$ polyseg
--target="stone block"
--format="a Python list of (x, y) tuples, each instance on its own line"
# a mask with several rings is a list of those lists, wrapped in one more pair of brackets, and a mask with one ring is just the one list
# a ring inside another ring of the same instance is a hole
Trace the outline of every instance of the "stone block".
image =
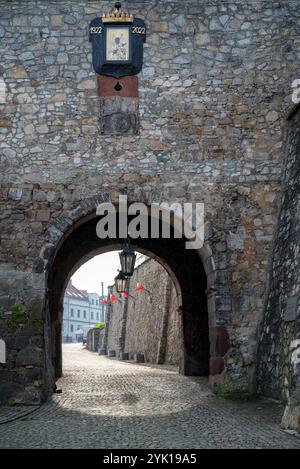
[(68, 54), (64, 52), (59, 52), (57, 56), (57, 60), (58, 64), (66, 64), (68, 61)]
[(29, 367), (24, 367), (17, 369), (18, 373), (18, 380), (23, 383), (26, 384), (30, 384), (34, 382), (34, 381), (41, 380), (42, 378), (42, 369), (40, 368), (28, 366)]
[(95, 79), (86, 79), (82, 81), (78, 84), (78, 89), (83, 91), (92, 90), (96, 88), (96, 83)]
[(227, 242), (228, 248), (234, 251), (243, 251), (244, 249), (245, 235), (245, 231), (244, 227), (239, 227), (236, 233), (230, 231), (227, 237)]
[(11, 397), (9, 401), (11, 405), (40, 405), (42, 402), (42, 394), (41, 389), (39, 389), (35, 386), (30, 386), (30, 385), (23, 388), (22, 386), (21, 392), (16, 393)]
[(287, 299), (287, 301), (286, 308), (284, 316), (284, 321), (286, 322), (295, 321), (297, 318), (297, 308), (299, 300), (298, 296), (292, 296)]
[(145, 361), (144, 354), (140, 353), (136, 353), (135, 355), (134, 353), (134, 361), (137, 363), (144, 363)]
[(17, 366), (26, 366), (30, 365), (37, 366), (42, 366), (43, 362), (43, 350), (37, 347), (29, 345), (20, 351), (17, 356), (16, 362)]
[(13, 334), (15, 335), (10, 335), (5, 337), (6, 344), (8, 349), (12, 349), (19, 350), (24, 349), (28, 344), (29, 346), (29, 337), (18, 334)]
[(22, 79), (27, 78), (27, 73), (23, 66), (17, 66), (11, 68), (6, 71), (6, 74), (8, 78), (17, 79)]
[(282, 418), (281, 426), (286, 429), (290, 429), (298, 431), (300, 434), (300, 404), (298, 405), (287, 405), (285, 408), (284, 414)]
[(28, 313), (31, 320), (42, 320), (43, 318), (44, 299), (42, 298), (34, 298), (30, 300), (28, 305), (27, 308)]
[(63, 26), (64, 22), (64, 19), (62, 15), (51, 15), (50, 21), (51, 19), (51, 25), (54, 27), (58, 27)]
[(113, 350), (109, 350), (107, 354), (108, 357), (116, 357), (116, 352)]
[(14, 382), (7, 382), (3, 383), (0, 383), (0, 403), (2, 404), (6, 402), (14, 395), (23, 390), (23, 386), (21, 384)]
[(16, 201), (21, 200), (22, 196), (22, 189), (16, 188), (11, 188), (10, 190), (9, 188), (8, 197), (9, 199), (14, 200)]
[(120, 352), (120, 354), (119, 358), (122, 360), (129, 360), (129, 356), (128, 352)]
[(9, 119), (0, 119), (0, 127), (11, 127), (12, 125), (12, 121)]
[(50, 210), (42, 209), (44, 210), (38, 210), (36, 215), (36, 219), (39, 221), (45, 221), (45, 222), (49, 220), (50, 218)]

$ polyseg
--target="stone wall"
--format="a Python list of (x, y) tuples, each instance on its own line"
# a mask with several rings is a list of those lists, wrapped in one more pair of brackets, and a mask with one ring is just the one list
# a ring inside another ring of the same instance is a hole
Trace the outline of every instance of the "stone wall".
[[(139, 99), (140, 127), (138, 135), (101, 136), (99, 122), (100, 112), (96, 78), (91, 65), (91, 46), (88, 40), (88, 24), (94, 17), (111, 8), (111, 1), (0, 1), (1, 76), (5, 84), (6, 98), (0, 102), (0, 204), (0, 272), (5, 281), (0, 293), (1, 318), (11, 314), (11, 307), (20, 303), (19, 295), (13, 288), (7, 296), (5, 283), (8, 271), (10, 283), (23, 277), (24, 285), (29, 272), (46, 281), (39, 300), (46, 299), (48, 274), (58, 247), (80, 221), (92, 213), (91, 202), (126, 191), (131, 201), (150, 203), (154, 201), (203, 202), (206, 208), (206, 244), (211, 266), (209, 300), (209, 318), (212, 349), (228, 334), (228, 346), (220, 348), (214, 362), (217, 366), (218, 392), (241, 392), (253, 390), (256, 361), (257, 327), (263, 315), (266, 282), (284, 164), (282, 147), (284, 139), (286, 109), (291, 103), (291, 82), (300, 76), (298, 37), (300, 12), (298, 1), (236, 1), (221, 2), (212, 0), (126, 1), (123, 6), (146, 21), (148, 32), (144, 52), (144, 68), (139, 77)], [(45, 309), (40, 311), (44, 322), (44, 363), (48, 363), (51, 337), (59, 335), (60, 325)], [(12, 360), (9, 370), (17, 380), (21, 379), (22, 371)], [(0, 365), (1, 381), (7, 382), (6, 368)], [(32, 286), (28, 285), (22, 301), (31, 296)], [(19, 351), (9, 344), (8, 353), (12, 356)], [(59, 360), (59, 351), (52, 352), (52, 360)], [(26, 302), (29, 317), (32, 306)], [(8, 334), (4, 327), (0, 336)]]
[[(128, 301), (121, 297), (113, 290), (116, 300), (111, 306), (109, 323), (107, 323), (107, 351), (114, 350), (119, 357), (121, 352), (129, 353), (129, 358), (133, 359), (135, 354), (144, 354), (145, 361), (153, 363), (165, 363), (179, 365), (182, 348), (180, 343), (181, 325), (179, 320), (177, 294), (174, 285), (165, 269), (157, 262), (153, 260), (148, 260), (136, 268), (130, 283), (129, 296)], [(124, 316), (124, 308), (126, 301), (128, 305), (126, 314), (124, 339), (122, 341), (122, 324)], [(144, 287), (143, 291), (138, 294), (136, 286), (139, 281)]]
[(31, 273), (19, 273), (7, 271), (0, 271), (1, 302), (0, 337), (4, 340), (6, 347), (6, 362), (0, 364), (0, 404), (7, 401), (13, 404), (21, 404), (29, 402), (39, 404), (48, 394), (52, 385), (45, 368), (44, 357), (45, 340), (44, 335), (46, 324), (44, 310), (44, 276)]
[[(178, 364), (180, 361), (180, 356), (182, 353), (182, 317), (178, 308), (178, 303), (177, 294), (174, 286), (172, 283), (171, 287), (171, 291), (167, 290), (169, 298), (165, 298), (167, 302), (169, 300), (168, 310), (169, 312), (167, 324), (166, 334), (165, 355), (164, 359), (166, 363), (173, 364)], [(170, 279), (167, 281), (170, 282)]]
[(87, 335), (87, 339), (86, 348), (91, 351), (94, 352), (98, 352), (100, 347), (103, 340), (104, 330), (103, 328), (99, 329), (100, 328), (93, 328), (88, 331)]
[(115, 303), (111, 303), (109, 306), (110, 311), (110, 315), (106, 322), (106, 327), (105, 327), (107, 336), (107, 340), (106, 351), (115, 351), (118, 355), (119, 347), (119, 340), (121, 336), (124, 301), (120, 299), (116, 293), (115, 288), (111, 287), (111, 292), (116, 298)]
[(270, 276), (270, 286), (266, 312), (262, 326), (261, 337), (259, 348), (259, 372), (258, 376), (259, 388), (261, 392), (272, 397), (279, 398), (288, 403), (283, 423), (287, 426), (291, 426), (300, 430), (300, 115), (299, 106), (289, 121), (289, 129), (286, 148), (286, 170), (284, 176), (279, 219), (274, 245), (272, 266)]

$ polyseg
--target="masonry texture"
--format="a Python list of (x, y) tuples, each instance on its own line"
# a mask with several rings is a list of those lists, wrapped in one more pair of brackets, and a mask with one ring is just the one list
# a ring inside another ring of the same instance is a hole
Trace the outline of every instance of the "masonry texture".
[[(180, 341), (182, 332), (176, 290), (167, 272), (155, 261), (149, 260), (137, 267), (130, 281), (129, 288), (130, 295), (128, 299), (120, 298), (117, 293), (113, 290), (116, 300), (111, 306), (109, 320), (106, 325), (107, 330), (107, 351), (111, 350), (115, 351), (117, 357), (122, 352), (128, 353), (130, 359), (134, 359), (136, 354), (143, 354), (145, 362), (179, 365), (179, 359), (182, 349)], [(122, 324), (124, 316), (125, 303), (128, 302), (127, 314), (125, 319), (124, 330), (122, 334)], [(136, 286), (139, 281), (144, 287), (143, 292), (138, 292)]]
[[(286, 127), (286, 111), (291, 105), (292, 81), (300, 77), (299, 56), (299, 29), (300, 13), (298, 1), (227, 1), (127, 1), (124, 7), (147, 22), (147, 42), (144, 47), (144, 68), (139, 77), (139, 135), (102, 136), (99, 120), (101, 113), (88, 36), (89, 21), (113, 7), (109, 1), (6, 1), (0, 0), (1, 72), (6, 91), (6, 102), (0, 105), (1, 192), (1, 250), (0, 254), (1, 304), (0, 334), (7, 343), (8, 362), (0, 368), (0, 397), (15, 402), (35, 402), (45, 398), (53, 388), (54, 371), (51, 367), (55, 360), (59, 369), (59, 340), (53, 347), (53, 336), (59, 337), (61, 325), (58, 293), (49, 287), (48, 279), (57, 251), (70, 236), (74, 236), (74, 257), (85, 239), (76, 236), (78, 225), (93, 213), (98, 201), (114, 200), (115, 194), (126, 191), (130, 201), (150, 203), (154, 201), (205, 202), (206, 222), (205, 256), (201, 257), (207, 277), (207, 288), (212, 384), (219, 393), (255, 391), (256, 358), (258, 325), (263, 318), (268, 268), (271, 258), (273, 234), (279, 208), (281, 182), (284, 166), (284, 138)], [(206, 287), (192, 275), (194, 286), (183, 292), (190, 311), (198, 297), (197, 288), (204, 292)], [(175, 277), (185, 267), (182, 255)], [(185, 331), (185, 340), (194, 340), (191, 333)], [(191, 325), (197, 319), (185, 314)], [(273, 382), (279, 378), (273, 374), (269, 379)], [(294, 295), (296, 289), (291, 285), (289, 292)], [(278, 389), (278, 384), (270, 384), (270, 388)], [(55, 308), (57, 316), (49, 314)]]
[(274, 253), (271, 272), (270, 289), (266, 313), (263, 324), (259, 349), (259, 372), (258, 376), (260, 388), (264, 393), (272, 397), (280, 398), (288, 403), (284, 420), (285, 425), (300, 429), (300, 372), (300, 250), (300, 167), (299, 163), (300, 145), (300, 113), (298, 108), (296, 114), (291, 118), (286, 151), (286, 169), (283, 180), (282, 201), (277, 231), (274, 244)]
[(94, 328), (89, 330), (87, 334), (86, 348), (91, 351), (94, 352), (98, 352), (100, 347), (103, 340), (103, 335), (104, 331), (102, 326), (101, 330), (100, 328)]

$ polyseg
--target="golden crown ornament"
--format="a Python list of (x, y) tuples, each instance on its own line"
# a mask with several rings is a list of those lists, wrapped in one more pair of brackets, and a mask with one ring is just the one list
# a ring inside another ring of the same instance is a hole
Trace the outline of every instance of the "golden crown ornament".
[(115, 3), (115, 9), (110, 12), (106, 14), (103, 14), (102, 18), (102, 22), (105, 23), (133, 23), (134, 19), (133, 15), (129, 14), (121, 9), (122, 6), (120, 2)]

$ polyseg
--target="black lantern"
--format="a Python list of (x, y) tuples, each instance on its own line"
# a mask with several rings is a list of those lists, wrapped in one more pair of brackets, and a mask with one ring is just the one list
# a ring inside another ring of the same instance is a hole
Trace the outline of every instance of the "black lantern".
[(117, 292), (120, 293), (120, 294), (125, 292), (126, 291), (127, 281), (127, 277), (122, 273), (124, 272), (119, 272), (119, 273), (115, 278), (115, 284)]
[(136, 258), (136, 255), (132, 248), (130, 242), (128, 237), (124, 243), (123, 248), (121, 253), (119, 253), (121, 266), (121, 270), (122, 274), (126, 277), (130, 277), (133, 275)]

